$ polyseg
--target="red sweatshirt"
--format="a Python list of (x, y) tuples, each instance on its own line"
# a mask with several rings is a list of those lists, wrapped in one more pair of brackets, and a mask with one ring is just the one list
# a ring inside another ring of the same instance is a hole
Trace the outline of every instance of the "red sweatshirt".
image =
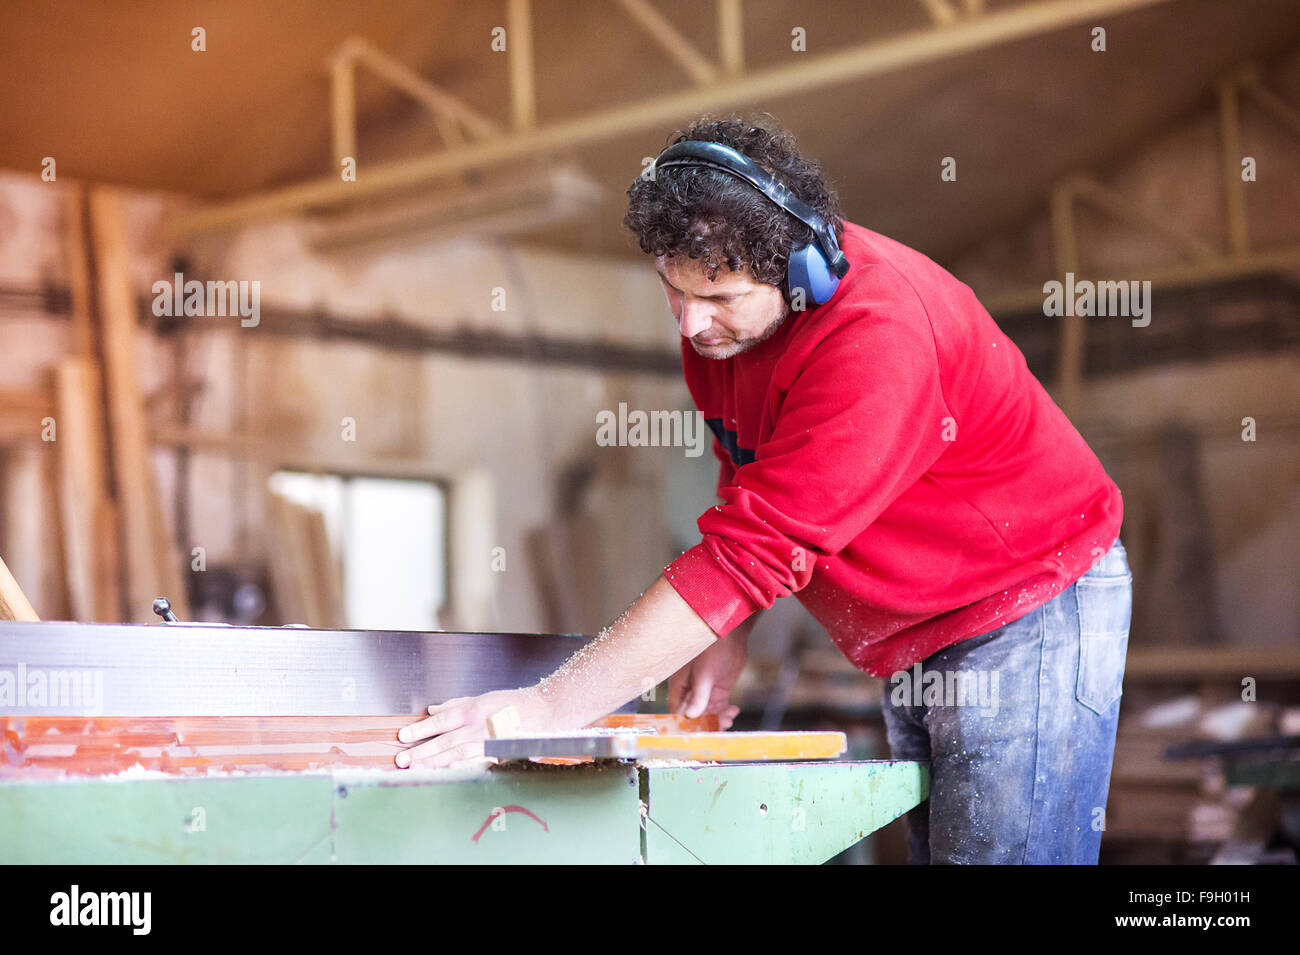
[(715, 433), (714, 450), (722, 463), (717, 490), (723, 502), (698, 519), (703, 541), (664, 568), (666, 578), (719, 637), (780, 596), (796, 595), (856, 667), (885, 677), (963, 639), (978, 635), (1021, 617), (1070, 586), (1117, 540), (1122, 517), (1121, 494), (1083, 439), (1027, 369), (1024, 358), (966, 286), (920, 253), (859, 226), (846, 222), (842, 247), (852, 266), (829, 303), (789, 317), (771, 338), (728, 360), (703, 359), (682, 339), (684, 376), (697, 406)]

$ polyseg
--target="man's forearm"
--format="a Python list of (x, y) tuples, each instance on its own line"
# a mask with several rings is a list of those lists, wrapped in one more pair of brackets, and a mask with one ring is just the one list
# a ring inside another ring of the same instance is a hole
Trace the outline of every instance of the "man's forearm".
[(535, 686), (551, 709), (557, 726), (581, 727), (605, 715), (670, 676), (716, 641), (716, 635), (661, 575), (624, 614), (556, 671)]

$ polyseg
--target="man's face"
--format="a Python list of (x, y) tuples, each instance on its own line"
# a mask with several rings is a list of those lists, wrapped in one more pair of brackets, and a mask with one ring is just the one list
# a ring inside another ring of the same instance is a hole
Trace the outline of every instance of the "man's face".
[(656, 259), (656, 267), (672, 313), (678, 324), (681, 335), (689, 339), (694, 350), (703, 357), (715, 359), (729, 358), (753, 347), (772, 335), (786, 317), (787, 305), (777, 286), (757, 282), (748, 273), (720, 270), (712, 281), (707, 276), (702, 262), (685, 256), (668, 257), (661, 256)]

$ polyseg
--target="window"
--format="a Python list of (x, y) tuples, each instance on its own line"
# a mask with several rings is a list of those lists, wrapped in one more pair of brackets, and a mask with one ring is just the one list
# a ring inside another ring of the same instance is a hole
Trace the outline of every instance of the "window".
[(444, 488), (432, 480), (278, 471), (269, 479), (272, 493), (322, 514), (332, 551), (341, 564), (341, 599), (346, 627), (371, 630), (430, 630), (439, 628), (438, 612), (447, 600), (446, 499)]

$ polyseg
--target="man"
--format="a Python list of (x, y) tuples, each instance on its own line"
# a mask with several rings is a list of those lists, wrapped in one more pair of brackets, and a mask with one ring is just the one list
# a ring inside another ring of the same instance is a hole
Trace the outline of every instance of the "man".
[(626, 224), (652, 257), (682, 338), (683, 370), (692, 396), (715, 434), (720, 502), (699, 519), (702, 541), (673, 562), (623, 616), (554, 674), (535, 686), (442, 703), (401, 735), (405, 741), (429, 739), (398, 758), (438, 765), (481, 754), (487, 715), (515, 704), (525, 732), (584, 726), (671, 674), (670, 705), (691, 715), (716, 711), (728, 726), (737, 710), (728, 703), (756, 611), (791, 593), (801, 600), (854, 665), (885, 680), (884, 717), (894, 758), (930, 761), (931, 798), (908, 815), (913, 862), (1095, 863), (1102, 832), (1129, 624), (1131, 580), (1118, 534), (1123, 513), (1119, 490), (970, 290), (922, 254), (842, 219), (837, 198), (818, 169), (776, 124), (732, 119), (696, 121), (630, 188)]

